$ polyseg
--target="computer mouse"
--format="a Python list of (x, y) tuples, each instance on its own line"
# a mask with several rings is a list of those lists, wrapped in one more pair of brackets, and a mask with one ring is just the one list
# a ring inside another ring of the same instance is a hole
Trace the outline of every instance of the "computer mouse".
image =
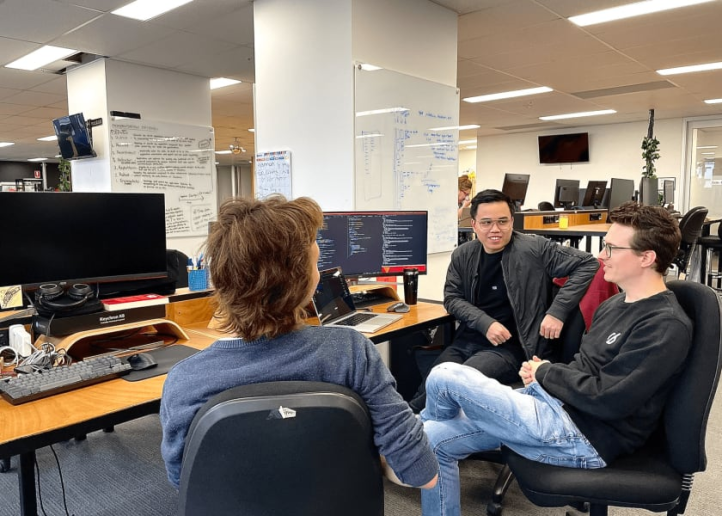
[(152, 355), (148, 353), (138, 353), (127, 357), (127, 361), (131, 366), (132, 370), (136, 371), (140, 371), (155, 367), (158, 365)]
[(410, 307), (404, 303), (402, 302), (397, 302), (387, 307), (387, 312), (390, 312), (405, 313), (410, 311)]

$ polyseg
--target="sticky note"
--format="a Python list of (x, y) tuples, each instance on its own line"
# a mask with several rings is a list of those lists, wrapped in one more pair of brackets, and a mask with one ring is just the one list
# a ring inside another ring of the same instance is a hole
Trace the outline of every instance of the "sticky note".
[(19, 307), (23, 307), (22, 296), (22, 289), (20, 285), (15, 285), (17, 286), (0, 287), (0, 308), (5, 309)]

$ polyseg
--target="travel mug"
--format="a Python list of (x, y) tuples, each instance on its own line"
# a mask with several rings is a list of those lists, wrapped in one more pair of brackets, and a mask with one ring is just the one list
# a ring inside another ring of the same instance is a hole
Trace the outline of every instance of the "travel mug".
[(407, 305), (413, 305), (417, 304), (418, 286), (418, 268), (405, 268), (403, 272), (404, 294), (404, 300)]

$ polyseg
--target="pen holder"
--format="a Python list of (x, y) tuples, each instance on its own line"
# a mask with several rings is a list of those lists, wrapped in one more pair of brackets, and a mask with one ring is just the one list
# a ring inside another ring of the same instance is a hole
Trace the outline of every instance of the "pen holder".
[(188, 282), (189, 290), (193, 291), (206, 290), (208, 287), (208, 273), (207, 269), (197, 269), (195, 270), (188, 271)]

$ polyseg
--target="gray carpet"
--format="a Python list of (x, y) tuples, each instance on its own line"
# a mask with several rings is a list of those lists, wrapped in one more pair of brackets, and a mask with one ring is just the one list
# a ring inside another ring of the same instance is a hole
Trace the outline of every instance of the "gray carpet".
[[(54, 446), (60, 462), (66, 491), (68, 514), (78, 516), (163, 516), (175, 514), (177, 493), (167, 482), (159, 451), (160, 427), (157, 416), (149, 416), (139, 420), (119, 425), (113, 433), (94, 432), (84, 441), (68, 441)], [(722, 513), (722, 492), (718, 487), (722, 478), (722, 398), (718, 396), (711, 415), (707, 436), (708, 471), (697, 475), (686, 514), (697, 516), (716, 516)], [(462, 483), (462, 509), (464, 516), (484, 516), (499, 465), (465, 460), (461, 465)], [(40, 486), (44, 509), (48, 516), (65, 515), (57, 466), (49, 447), (38, 451), (37, 457), (40, 470)], [(420, 516), (419, 491), (386, 483), (386, 516)], [(514, 484), (510, 489), (504, 503), (504, 516), (533, 515), (563, 515), (566, 510), (558, 508), (546, 509), (532, 506)], [(16, 472), (17, 463), (14, 458), (11, 471), (0, 475), (0, 516), (19, 514), (17, 477)], [(639, 510), (611, 508), (610, 515), (648, 515), (653, 513)]]

